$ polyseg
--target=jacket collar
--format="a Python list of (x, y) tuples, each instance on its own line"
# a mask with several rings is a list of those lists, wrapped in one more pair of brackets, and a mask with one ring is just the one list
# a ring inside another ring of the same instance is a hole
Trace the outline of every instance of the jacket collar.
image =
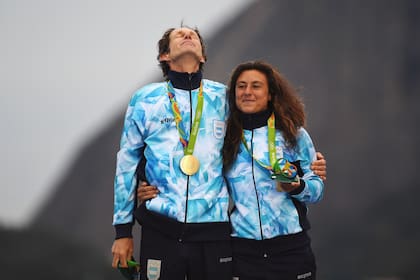
[(273, 109), (267, 109), (261, 112), (249, 114), (241, 113), (241, 117), (243, 128), (244, 129), (250, 130), (262, 127), (267, 126), (267, 121), (270, 116), (271, 116), (272, 110)]
[(202, 72), (200, 71), (191, 74), (184, 72), (183, 73), (170, 70), (169, 70), (168, 74), (168, 78), (171, 82), (173, 87), (176, 88), (186, 90), (192, 90), (200, 87), (200, 85), (202, 78)]

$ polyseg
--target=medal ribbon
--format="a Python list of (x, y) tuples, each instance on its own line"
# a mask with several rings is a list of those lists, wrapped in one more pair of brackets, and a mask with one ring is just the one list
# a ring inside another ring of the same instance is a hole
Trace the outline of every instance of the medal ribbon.
[(200, 83), (200, 87), (199, 89), (197, 105), (194, 119), (191, 130), (190, 139), (186, 139), (186, 134), (185, 129), (182, 122), (182, 118), (177, 101), (176, 101), (172, 84), (169, 81), (167, 84), (167, 93), (170, 100), (171, 104), (172, 111), (174, 116), (177, 129), (179, 133), (180, 141), (184, 149), (184, 155), (192, 155), (194, 150), (195, 144), (197, 137), (203, 109), (204, 98), (203, 97), (202, 83)]
[(256, 158), (254, 156), (247, 145), (243, 132), (242, 135), (242, 141), (245, 147), (248, 152), (256, 162), (264, 168), (273, 172), (276, 173), (277, 170), (274, 170), (277, 161), (275, 145), (275, 117), (273, 112), (267, 121), (268, 131), (268, 143), (269, 153), (270, 165), (265, 164)]
[(275, 138), (275, 116), (273, 112), (267, 121), (268, 131), (268, 144), (270, 165), (265, 164), (261, 161), (254, 157), (254, 156), (248, 147), (243, 132), (242, 135), (242, 141), (245, 147), (248, 152), (252, 157), (259, 165), (275, 174), (281, 174), (289, 178), (293, 178), (297, 173), (292, 171), (297, 170), (295, 166), (283, 158), (278, 160), (276, 155)]
[(277, 163), (276, 151), (275, 144), (275, 117), (273, 112), (267, 121), (268, 131), (268, 139), (269, 157), (270, 161), (271, 169), (274, 173), (278, 173), (280, 171), (279, 166), (275, 163)]

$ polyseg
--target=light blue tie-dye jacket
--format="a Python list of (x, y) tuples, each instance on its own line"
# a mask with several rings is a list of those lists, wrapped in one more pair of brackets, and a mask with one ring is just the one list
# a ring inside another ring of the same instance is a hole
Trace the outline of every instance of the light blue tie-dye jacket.
[[(321, 199), (324, 187), (321, 179), (310, 170), (310, 164), (316, 158), (315, 151), (312, 141), (306, 130), (301, 128), (298, 133), (296, 149), (286, 148), (284, 139), (280, 131), (276, 131), (277, 158), (283, 157), (291, 162), (300, 161), (300, 166), (304, 174), (301, 179), (305, 181), (305, 187), (299, 194), (293, 195), (277, 191), (275, 181), (271, 179), (269, 171), (258, 164), (251, 156), (242, 143), (239, 149), (238, 155), (231, 168), (226, 175), (234, 205), (234, 209), (231, 215), (231, 220), (233, 231), (231, 236), (259, 240), (300, 232), (306, 226), (301, 223), (306, 220), (306, 203), (314, 203)], [(267, 134), (267, 126), (250, 130), (244, 130), (244, 134), (248, 147), (252, 150), (254, 157), (269, 166), (269, 160)]]
[[(166, 82), (150, 84), (136, 91), (131, 100), (126, 113), (120, 147), (117, 157), (117, 164), (115, 182), (114, 212), (113, 225), (125, 224), (133, 222), (133, 213), (136, 197), (136, 169), (139, 162), (144, 156), (146, 160), (145, 172), (148, 183), (157, 187), (160, 192), (157, 197), (146, 202), (146, 206), (149, 210), (154, 211), (181, 222), (195, 223), (210, 222), (228, 222), (228, 205), (229, 201), (227, 188), (222, 173), (222, 160), (221, 153), (225, 132), (225, 125), (227, 110), (226, 89), (224, 85), (213, 81), (203, 79), (204, 106), (203, 113), (195, 146), (194, 155), (200, 160), (200, 170), (192, 176), (185, 176), (180, 170), (179, 163), (184, 154), (168, 96)], [(189, 140), (190, 120), (194, 118), (197, 101), (198, 89), (192, 90), (191, 95), (188, 90), (175, 89), (175, 97), (181, 112), (183, 124)], [(190, 112), (190, 97), (192, 101), (192, 108)], [(141, 152), (144, 147), (144, 153)]]

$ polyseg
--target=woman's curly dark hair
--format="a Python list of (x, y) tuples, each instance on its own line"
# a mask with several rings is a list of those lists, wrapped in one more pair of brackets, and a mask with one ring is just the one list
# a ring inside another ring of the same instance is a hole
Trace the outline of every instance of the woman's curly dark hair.
[(230, 109), (230, 114), (227, 122), (226, 133), (223, 150), (223, 161), (225, 168), (229, 168), (236, 158), (241, 140), (242, 134), (242, 129), (241, 112), (238, 108), (235, 101), (235, 90), (237, 81), (242, 72), (249, 70), (257, 70), (266, 76), (268, 83), (269, 92), (271, 99), (269, 106), (273, 111), (275, 115), (275, 124), (277, 129), (281, 130), (289, 146), (294, 147), (296, 144), (296, 138), (299, 127), (305, 126), (305, 118), (304, 105), (301, 99), (298, 95), (296, 91), (283, 75), (278, 72), (273, 66), (263, 61), (252, 61), (239, 64), (233, 71), (228, 86), (228, 98)]

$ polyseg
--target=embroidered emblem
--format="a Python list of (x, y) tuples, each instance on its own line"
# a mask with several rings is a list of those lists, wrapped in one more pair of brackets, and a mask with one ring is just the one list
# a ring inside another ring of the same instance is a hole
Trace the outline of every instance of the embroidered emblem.
[(147, 264), (147, 278), (150, 280), (158, 280), (160, 276), (161, 268), (161, 260), (148, 259)]
[(216, 139), (223, 139), (223, 138), (225, 135), (225, 123), (222, 121), (218, 120), (214, 120), (213, 123), (213, 133)]

